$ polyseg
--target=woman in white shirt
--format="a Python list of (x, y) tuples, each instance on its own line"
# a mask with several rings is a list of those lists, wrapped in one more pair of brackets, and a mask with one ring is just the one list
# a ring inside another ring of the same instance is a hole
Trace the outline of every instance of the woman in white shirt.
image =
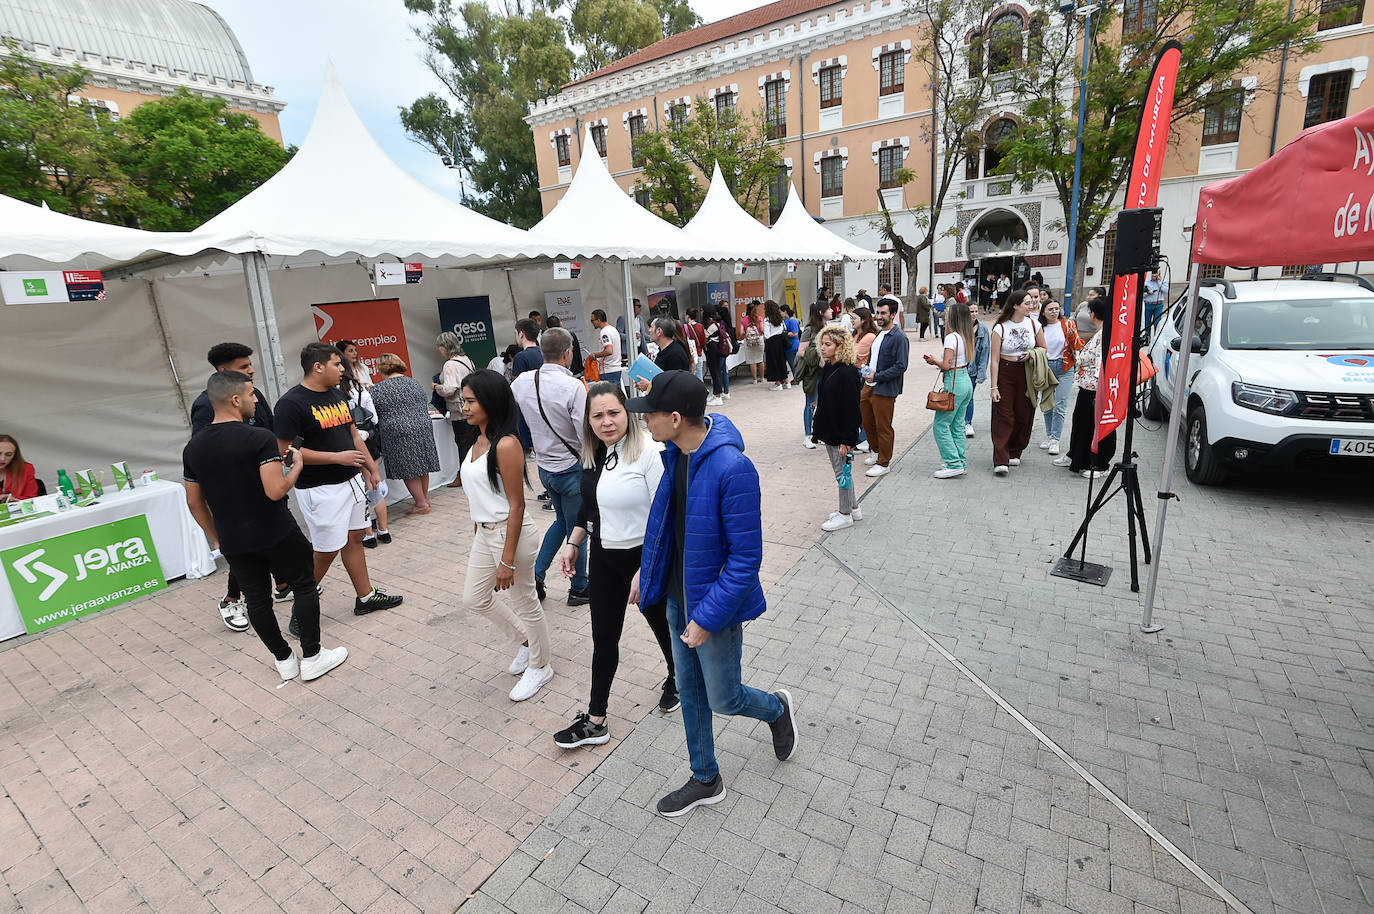
[[(468, 559), (463, 599), (465, 607), (485, 617), (519, 646), (509, 674), (522, 676), (509, 695), (512, 701), (523, 701), (533, 696), (553, 678), (549, 631), (535, 585), (534, 566), (541, 539), (525, 508), (525, 455), (517, 432), (517, 406), (509, 385), (499, 373), (484, 369), (466, 374), (461, 387), (462, 410), (467, 421), (478, 429), (478, 437), (460, 468), (474, 530), (474, 540)], [(511, 591), (513, 607), (495, 603), (493, 591)]]
[(1027, 395), (1026, 360), (1033, 348), (1045, 348), (1044, 335), (1038, 323), (1029, 316), (1031, 298), (1025, 290), (1016, 290), (1009, 295), (992, 328), (990, 363), (990, 377), (993, 412), (991, 431), (994, 453), (994, 473), (1000, 476), (1008, 475), (1010, 466), (1019, 466), (1021, 455), (1030, 441), (1033, 425), (1034, 405)]
[(1043, 414), (1046, 436), (1039, 447), (1053, 455), (1060, 454), (1062, 429), (1072, 386), (1076, 352), (1083, 348), (1084, 343), (1079, 339), (1074, 322), (1064, 318), (1060, 303), (1052, 299), (1043, 305), (1039, 320), (1046, 344), (1049, 366), (1058, 383), (1055, 389), (1053, 410)]
[[(571, 725), (553, 736), (557, 745), (566, 749), (606, 743), (610, 738), (606, 718), (609, 693), (618, 666), (620, 641), (628, 603), (638, 603), (641, 551), (650, 508), (664, 471), (662, 445), (652, 439), (625, 409), (625, 393), (619, 385), (602, 382), (589, 387), (583, 430), (583, 466), (581, 511), (560, 555), (560, 567), (565, 577), (572, 577), (580, 545), (589, 538), (588, 573), (593, 647), (589, 711), (577, 714)], [(679, 706), (666, 604), (661, 602), (642, 610), (664, 657), (667, 675), (658, 708), (666, 714)]]
[(933, 424), (935, 441), (944, 465), (934, 473), (935, 478), (946, 479), (965, 475), (967, 468), (967, 439), (963, 428), (965, 415), (972, 397), (973, 387), (968, 370), (969, 357), (974, 350), (975, 334), (972, 315), (968, 308), (956, 307), (948, 310), (946, 317), (948, 331), (944, 339), (941, 359), (937, 361), (928, 354), (924, 356), (926, 362), (942, 369), (944, 388), (956, 394), (953, 411), (936, 411)]

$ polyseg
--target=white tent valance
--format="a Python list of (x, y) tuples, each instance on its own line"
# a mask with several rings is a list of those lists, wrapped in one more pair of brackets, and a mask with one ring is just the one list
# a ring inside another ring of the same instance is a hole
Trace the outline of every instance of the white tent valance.
[(185, 233), (155, 233), (86, 220), (59, 213), (5, 196), (0, 196), (0, 258), (8, 269), (33, 268), (43, 264), (80, 262), (90, 269), (100, 269), (113, 264), (160, 253), (193, 254), (203, 249), (198, 239)]

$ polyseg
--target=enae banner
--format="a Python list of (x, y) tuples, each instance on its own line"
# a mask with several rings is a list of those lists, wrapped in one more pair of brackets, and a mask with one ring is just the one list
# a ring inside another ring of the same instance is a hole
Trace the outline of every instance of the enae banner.
[[(1149, 81), (1123, 210), (1156, 206), (1169, 133), (1174, 96), (1181, 56), (1181, 44), (1171, 41), (1166, 44), (1158, 56)], [(1096, 454), (1099, 442), (1127, 420), (1134, 392), (1130, 383), (1134, 339), (1136, 332), (1137, 276), (1121, 275), (1114, 279), (1108, 349), (1102, 355), (1095, 406), (1096, 420), (1092, 449)]]
[(353, 341), (358, 348), (360, 361), (364, 364), (373, 380), (378, 380), (377, 359), (381, 354), (389, 352), (398, 356), (409, 366), (410, 362), (398, 298), (317, 304), (310, 307), (316, 323), (317, 336), (320, 341), (335, 344), (343, 340)]
[(489, 297), (482, 295), (436, 299), (441, 330), (454, 332), (461, 337), (464, 352), (472, 361), (475, 368), (484, 369), (497, 354)]

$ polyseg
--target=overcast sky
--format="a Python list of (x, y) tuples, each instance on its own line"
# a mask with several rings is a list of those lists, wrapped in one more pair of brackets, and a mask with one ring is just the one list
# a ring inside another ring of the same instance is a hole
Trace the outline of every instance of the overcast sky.
[[(312, 120), (326, 59), (332, 59), (344, 88), (369, 130), (391, 157), (414, 176), (439, 191), (458, 199), (456, 180), (430, 153), (410, 140), (399, 125), (398, 109), (441, 86), (421, 63), (421, 45), (411, 32), (411, 22), (400, 0), (198, 0), (221, 14), (242, 44), (257, 82), (274, 87), (276, 97), (287, 105), (280, 118), (285, 141), (295, 145), (303, 142)], [(691, 7), (708, 22), (762, 5), (764, 0), (691, 0)]]

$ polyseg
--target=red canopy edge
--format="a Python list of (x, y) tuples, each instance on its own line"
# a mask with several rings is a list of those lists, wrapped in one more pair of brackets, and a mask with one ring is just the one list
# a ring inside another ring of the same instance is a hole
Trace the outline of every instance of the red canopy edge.
[(1197, 263), (1246, 267), (1374, 260), (1374, 111), (1374, 106), (1349, 117), (1308, 128), (1274, 155), (1244, 175), (1201, 188), (1193, 239), (1192, 260)]

